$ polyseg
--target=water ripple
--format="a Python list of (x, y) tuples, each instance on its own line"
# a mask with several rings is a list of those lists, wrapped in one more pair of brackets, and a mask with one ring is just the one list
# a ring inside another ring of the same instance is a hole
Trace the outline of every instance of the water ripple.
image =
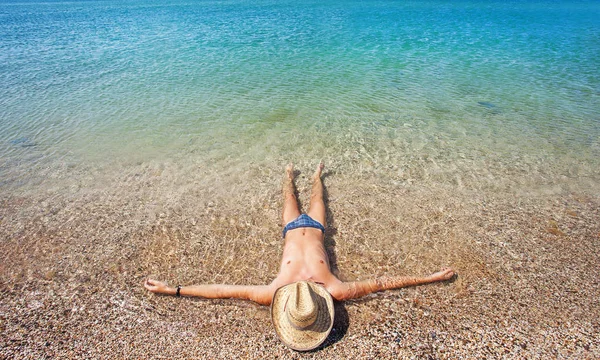
[[(5, 162), (37, 151), (36, 160), (73, 156), (75, 162), (153, 156), (158, 152), (173, 154), (192, 143), (197, 147), (185, 150), (197, 154), (209, 148), (234, 153), (234, 143), (255, 149), (257, 158), (264, 158), (266, 152), (284, 153), (290, 151), (287, 137), (295, 133), (322, 142), (314, 147), (336, 149), (340, 153), (392, 159), (390, 141), (419, 158), (424, 152), (449, 153), (455, 157), (435, 158), (435, 163), (461, 164), (460, 154), (477, 154), (488, 160), (519, 153), (533, 157), (567, 155), (563, 161), (588, 162), (599, 157), (600, 103), (598, 4), (567, 2), (506, 3), (496, 2), (441, 3), (432, 1), (406, 2), (311, 2), (145, 1), (120, 3), (116, 1), (7, 3), (0, 10), (0, 149)], [(270, 149), (257, 150), (268, 142)], [(482, 169), (462, 170), (483, 173)], [(490, 166), (485, 160), (477, 166)]]

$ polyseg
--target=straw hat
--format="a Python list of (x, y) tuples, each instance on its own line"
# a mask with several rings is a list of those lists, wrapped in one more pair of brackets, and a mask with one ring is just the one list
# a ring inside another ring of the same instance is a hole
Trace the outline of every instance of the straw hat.
[(333, 300), (330, 294), (323, 286), (308, 281), (301, 281), (278, 288), (274, 294), (271, 309), (271, 317), (277, 334), (283, 343), (295, 350), (302, 351), (312, 350), (320, 345), (327, 337), (332, 329), (334, 317), (334, 309)]

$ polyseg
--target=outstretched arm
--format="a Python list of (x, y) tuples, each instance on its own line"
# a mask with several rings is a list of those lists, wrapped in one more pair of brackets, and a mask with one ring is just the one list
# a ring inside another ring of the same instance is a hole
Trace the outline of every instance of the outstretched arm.
[[(250, 300), (258, 303), (262, 305), (270, 305), (274, 291), (271, 285), (235, 285), (214, 284), (200, 285), (182, 286), (180, 289), (180, 296), (199, 297), (213, 299), (223, 299), (228, 298)], [(169, 295), (176, 295), (177, 288), (167, 286), (164, 282), (149, 279), (145, 282), (144, 287), (151, 292)]]
[(447, 280), (454, 276), (454, 271), (448, 267), (436, 273), (425, 277), (381, 277), (369, 280), (352, 282), (339, 282), (328, 286), (328, 290), (335, 299), (339, 301), (347, 300), (357, 298), (375, 292), (412, 286)]

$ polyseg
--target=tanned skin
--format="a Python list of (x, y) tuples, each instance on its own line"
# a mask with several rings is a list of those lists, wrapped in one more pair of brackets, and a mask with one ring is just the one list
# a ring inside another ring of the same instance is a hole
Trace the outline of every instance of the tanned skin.
[[(202, 297), (211, 299), (228, 298), (250, 300), (263, 305), (270, 305), (275, 291), (282, 286), (303, 280), (310, 281), (323, 285), (336, 300), (340, 301), (357, 298), (375, 292), (448, 280), (455, 274), (451, 268), (445, 268), (431, 275), (423, 277), (389, 276), (369, 280), (349, 282), (342, 282), (331, 272), (329, 260), (324, 245), (324, 234), (317, 228), (296, 228), (286, 233), (282, 258), (279, 274), (269, 285), (236, 285), (214, 284), (184, 286), (180, 288), (180, 296)], [(295, 194), (294, 175), (293, 165), (289, 164), (286, 169), (283, 186), (284, 205), (283, 210), (283, 222), (284, 226), (301, 215)], [(312, 177), (313, 184), (308, 215), (326, 227), (326, 213), (323, 198), (323, 187), (321, 176), (324, 166), (321, 161)], [(146, 289), (154, 293), (176, 295), (176, 289), (156, 280), (148, 279), (144, 285)]]

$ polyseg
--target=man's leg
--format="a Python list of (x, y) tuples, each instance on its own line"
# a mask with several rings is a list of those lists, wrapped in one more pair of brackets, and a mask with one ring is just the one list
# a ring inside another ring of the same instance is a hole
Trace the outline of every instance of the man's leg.
[(313, 182), (310, 201), (310, 207), (307, 215), (319, 222), (326, 227), (326, 214), (325, 205), (323, 199), (323, 186), (321, 178), (322, 171), (324, 167), (324, 163), (321, 161), (312, 177)]
[(295, 194), (294, 175), (293, 165), (291, 162), (286, 168), (286, 172), (283, 183), (283, 198), (284, 196), (283, 212), (282, 216), (283, 220), (283, 226), (297, 218), (300, 214), (297, 201)]

